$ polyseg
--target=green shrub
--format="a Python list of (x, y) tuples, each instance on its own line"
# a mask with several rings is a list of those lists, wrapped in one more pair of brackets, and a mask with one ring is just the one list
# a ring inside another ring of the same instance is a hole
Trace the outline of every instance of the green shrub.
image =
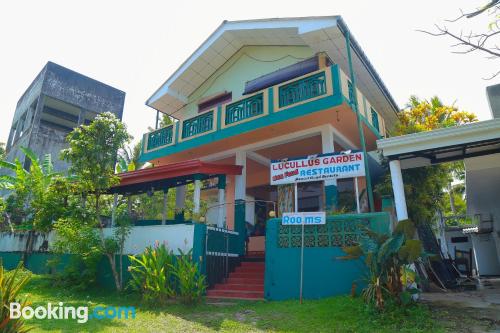
[[(72, 254), (69, 262), (61, 273), (55, 274), (55, 280), (57, 284), (69, 287), (76, 290), (84, 290), (95, 284), (97, 280), (97, 273), (98, 265), (102, 257), (102, 249), (96, 229), (82, 223), (79, 218), (70, 217), (70, 218), (58, 220), (55, 225), (57, 236), (54, 246), (55, 252), (61, 254), (67, 253)], [(52, 264), (53, 267), (57, 266), (58, 262), (54, 261)]]
[(180, 254), (175, 263), (173, 273), (177, 281), (177, 294), (182, 302), (185, 304), (192, 305), (199, 303), (206, 289), (205, 276), (200, 272), (198, 264), (192, 260), (192, 249), (187, 253), (183, 253), (179, 248)]
[(165, 304), (167, 300), (175, 295), (175, 289), (174, 280), (172, 275), (173, 271), (174, 254), (163, 244), (160, 245), (153, 247), (147, 247), (142, 255), (134, 256), (129, 256), (132, 265), (129, 268), (132, 278), (130, 282), (131, 288), (141, 293), (145, 301), (151, 303), (156, 303)]
[(1, 260), (0, 263), (0, 332), (5, 333), (23, 333), (32, 330), (26, 326), (22, 318), (16, 319), (10, 319), (10, 314), (9, 309), (11, 303), (17, 302), (21, 304), (21, 308), (26, 305), (26, 300), (21, 301), (19, 298), (20, 291), (30, 278), (30, 273), (28, 273), (22, 269), (23, 265), (21, 261), (18, 266), (14, 271), (8, 272), (4, 270)]
[(198, 265), (192, 259), (192, 250), (186, 253), (179, 250), (180, 255), (176, 256), (163, 244), (147, 248), (141, 255), (135, 256), (129, 256), (131, 263), (129, 268), (132, 278), (129, 285), (132, 289), (140, 292), (147, 303), (164, 304), (173, 297), (178, 297), (183, 304), (197, 304), (201, 299), (206, 289), (205, 276), (201, 274)]

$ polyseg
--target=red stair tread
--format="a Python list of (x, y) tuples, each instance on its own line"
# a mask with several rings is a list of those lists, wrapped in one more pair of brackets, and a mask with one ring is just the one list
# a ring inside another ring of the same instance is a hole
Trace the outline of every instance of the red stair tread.
[(260, 279), (260, 278), (264, 279), (264, 272), (259, 273), (253, 272), (249, 273), (245, 272), (235, 272), (230, 274), (230, 277), (241, 278), (247, 278)]
[(264, 297), (264, 292), (246, 291), (241, 291), (219, 290), (208, 290), (207, 293), (207, 297), (211, 298), (215, 298), (219, 297), (224, 298), (226, 297), (231, 298), (252, 299), (263, 299)]
[(250, 291), (263, 292), (264, 290), (264, 285), (262, 284), (234, 284), (226, 283), (224, 284), (216, 284), (212, 290), (222, 290), (243, 291)]
[(231, 276), (227, 279), (227, 283), (242, 284), (255, 284), (264, 283), (264, 279), (262, 278), (247, 278), (231, 277)]

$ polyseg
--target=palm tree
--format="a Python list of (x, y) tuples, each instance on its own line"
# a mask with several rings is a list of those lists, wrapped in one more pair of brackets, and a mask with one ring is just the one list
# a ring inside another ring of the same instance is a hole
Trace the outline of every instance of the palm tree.
[(142, 140), (138, 141), (132, 148), (127, 147), (118, 151), (118, 155), (116, 167), (116, 173), (120, 173), (137, 170), (143, 168), (144, 163), (140, 162), (139, 160), (141, 152), (142, 144)]

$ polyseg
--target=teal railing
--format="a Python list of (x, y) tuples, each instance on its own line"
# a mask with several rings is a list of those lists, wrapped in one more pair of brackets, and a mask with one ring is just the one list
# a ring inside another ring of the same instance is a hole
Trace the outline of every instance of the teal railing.
[(148, 134), (147, 149), (148, 151), (153, 149), (167, 145), (172, 143), (173, 141), (173, 125), (171, 125), (154, 131)]
[(264, 110), (263, 105), (264, 105), (263, 96), (263, 92), (230, 104), (226, 106), (225, 111), (225, 125), (229, 125), (263, 114)]
[(298, 80), (279, 87), (279, 108), (284, 107), (313, 98), (323, 95), (327, 94), (326, 81), (326, 77), (325, 72), (321, 72)]
[(182, 126), (182, 139), (184, 139), (195, 136), (202, 133), (210, 131), (214, 128), (214, 110), (206, 112), (195, 117), (183, 121)]
[[(304, 229), (304, 247), (338, 247), (351, 246), (357, 244), (361, 236), (366, 233), (367, 229), (383, 233), (388, 233), (390, 223), (389, 216), (384, 213), (377, 213), (373, 214), (367, 214), (328, 216), (326, 224), (322, 225), (306, 226)], [(284, 248), (301, 247), (301, 236), (302, 226), (292, 226), (279, 224), (278, 229), (278, 247)]]

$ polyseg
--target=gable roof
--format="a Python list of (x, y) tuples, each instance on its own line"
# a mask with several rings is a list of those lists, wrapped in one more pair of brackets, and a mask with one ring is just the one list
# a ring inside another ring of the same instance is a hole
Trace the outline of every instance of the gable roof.
[[(345, 73), (349, 73), (349, 68), (345, 38), (348, 29), (341, 16), (327, 16), (321, 17), (281, 18), (237, 21), (224, 21), (167, 80), (146, 102), (147, 105), (167, 114), (171, 114), (182, 108), (188, 101), (189, 96), (239, 50), (246, 45), (287, 45), (308, 46), (315, 52), (325, 52)], [(378, 111), (389, 111), (391, 116), (400, 109), (359, 45), (350, 33), (352, 49), (353, 67), (356, 74), (357, 86)]]

